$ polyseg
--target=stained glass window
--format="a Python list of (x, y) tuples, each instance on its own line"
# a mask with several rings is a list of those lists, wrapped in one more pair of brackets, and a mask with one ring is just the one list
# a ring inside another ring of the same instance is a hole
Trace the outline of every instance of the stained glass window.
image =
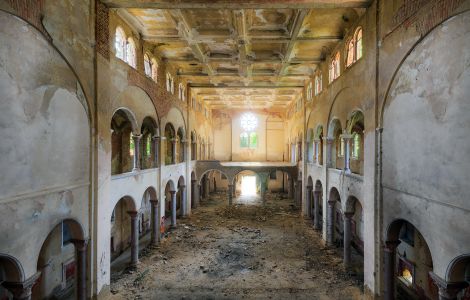
[(246, 131), (250, 131), (254, 130), (257, 126), (258, 125), (258, 121), (255, 115), (251, 113), (245, 113), (241, 118), (241, 125), (242, 129)]

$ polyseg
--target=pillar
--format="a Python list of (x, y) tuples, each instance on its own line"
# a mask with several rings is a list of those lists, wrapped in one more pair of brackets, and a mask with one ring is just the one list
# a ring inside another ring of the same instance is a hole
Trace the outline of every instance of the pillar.
[(314, 229), (319, 230), (320, 228), (320, 223), (319, 206), (320, 196), (322, 191), (316, 190), (315, 190), (313, 195), (314, 197)]
[(294, 201), (295, 206), (297, 206), (298, 201), (297, 197), (298, 199), (298, 181), (296, 181), (298, 180), (294, 181), (293, 195)]
[(343, 138), (345, 146), (344, 161), (344, 169), (345, 173), (351, 173), (350, 166), (350, 147), (351, 143), (352, 135), (346, 134), (344, 134), (340, 137)]
[(228, 187), (228, 195), (229, 205), (231, 206), (233, 203), (233, 184), (229, 184)]
[(200, 200), (201, 198), (200, 194), (201, 188), (201, 184), (197, 184), (196, 187), (195, 204), (197, 208), (200, 204)]
[(311, 209), (312, 205), (312, 191), (313, 187), (310, 185), (309, 184), (306, 188), (306, 201), (307, 205), (306, 216), (309, 220), (310, 219), (312, 218), (312, 213)]
[(174, 164), (176, 163), (176, 142), (177, 142), (176, 138), (175, 138), (171, 140), (172, 148), (172, 158), (171, 163)]
[(396, 249), (400, 242), (401, 241), (386, 241), (384, 249), (384, 300), (395, 300), (395, 261)]
[(181, 201), (181, 209), (182, 213), (181, 214), (182, 216), (186, 216), (187, 214), (187, 197), (186, 186), (184, 185), (180, 185)]
[(343, 264), (346, 269), (350, 267), (351, 263), (351, 240), (352, 236), (351, 227), (351, 219), (354, 214), (355, 213), (349, 212), (345, 212), (343, 222), (344, 228), (343, 239), (344, 237), (343, 250)]
[(209, 197), (210, 191), (210, 182), (208, 178), (207, 176), (204, 182), (205, 186), (204, 188), (205, 192), (205, 198), (207, 199)]
[(320, 145), (320, 141), (319, 139), (315, 139), (314, 142), (314, 150), (315, 158), (315, 162), (318, 166), (320, 164), (319, 159)]
[(132, 138), (134, 142), (134, 148), (133, 167), (133, 172), (135, 171), (139, 171), (140, 169), (140, 142), (142, 135), (136, 135), (132, 134)]
[(334, 138), (328, 137), (324, 137), (324, 141), (326, 145), (326, 166), (329, 168), (333, 167), (332, 164), (332, 147), (334, 142)]
[(438, 288), (439, 300), (457, 300), (457, 295), (460, 291), (468, 286), (468, 283), (464, 281), (460, 282), (448, 282), (443, 279), (434, 273), (433, 272), (429, 272), (430, 277), (431, 277)]
[(191, 182), (191, 203), (193, 206), (194, 209), (196, 206), (196, 197), (197, 181), (194, 179), (192, 179)]
[(10, 291), (13, 295), (13, 299), (16, 300), (31, 300), (32, 292), (32, 288), (39, 278), (42, 272), (38, 272), (32, 276), (28, 279), (22, 282), (3, 282), (3, 286)]
[(154, 148), (154, 167), (157, 168), (160, 166), (160, 162), (159, 160), (160, 154), (159, 156), (160, 148), (160, 137), (158, 136), (153, 136)]
[(170, 191), (171, 199), (172, 210), (171, 219), (171, 228), (176, 228), (176, 195), (176, 191)]
[(291, 199), (293, 198), (293, 188), (294, 188), (293, 186), (294, 182), (293, 184), (293, 179), (291, 175), (289, 175), (288, 182), (288, 198)]
[(327, 230), (326, 235), (327, 233), (326, 241), (328, 243), (326, 244), (331, 246), (333, 244), (334, 234), (334, 214), (335, 200), (332, 201), (328, 200), (328, 205), (327, 224)]
[(87, 250), (88, 240), (84, 240), (72, 239), (72, 243), (75, 245), (76, 259), (77, 274), (76, 283), (77, 289), (76, 293), (77, 297), (77, 300), (83, 300), (87, 299), (87, 287), (86, 283), (87, 265)]
[(303, 181), (299, 180), (297, 182), (297, 204), (300, 208), (302, 204), (302, 182)]
[(131, 220), (131, 266), (134, 267), (138, 264), (139, 240), (139, 226), (138, 213), (135, 211), (128, 211), (129, 216), (130, 214)]
[(158, 200), (154, 199), (152, 199), (151, 201), (150, 199), (151, 207), (151, 226), (152, 224), (151, 231), (151, 245), (153, 246), (157, 245), (160, 240), (160, 231), (159, 233), (160, 228), (158, 205)]
[(180, 158), (181, 162), (182, 162), (186, 161), (187, 153), (186, 154), (187, 150), (186, 148), (187, 142), (188, 141), (184, 139), (180, 141), (181, 147), (183, 148), (182, 155), (184, 157)]

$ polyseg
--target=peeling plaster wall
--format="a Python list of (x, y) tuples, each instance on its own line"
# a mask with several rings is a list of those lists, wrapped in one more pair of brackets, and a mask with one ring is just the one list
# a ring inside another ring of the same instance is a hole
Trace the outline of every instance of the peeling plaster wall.
[(64, 219), (74, 219), (80, 223), (86, 236), (88, 237), (90, 145), (90, 124), (87, 114), (87, 105), (82, 96), (78, 80), (64, 60), (42, 35), (32, 27), (21, 20), (6, 13), (0, 11), (0, 22), (2, 26), (0, 33), (2, 44), (0, 48), (0, 80), (1, 116), (0, 137), (2, 141), (0, 148), (0, 165), (4, 171), (0, 185), (1, 194), (0, 209), (2, 216), (0, 220), (0, 252), (10, 254), (19, 260), (27, 278), (36, 273), (39, 253), (44, 241), (53, 228)]
[(469, 105), (468, 96), (470, 92), (470, 58), (468, 52), (470, 45), (470, 12), (454, 17), (440, 25), (422, 40), (406, 58), (399, 68), (390, 87), (383, 112), (383, 148), (384, 230), (395, 219), (402, 218), (411, 222), (420, 232), (429, 246), (433, 260), (434, 272), (443, 278), (452, 259), (470, 250), (468, 242), (468, 229), (470, 225), (470, 211), (467, 172), (470, 168), (470, 161), (467, 154), (470, 150), (467, 136), (470, 128)]

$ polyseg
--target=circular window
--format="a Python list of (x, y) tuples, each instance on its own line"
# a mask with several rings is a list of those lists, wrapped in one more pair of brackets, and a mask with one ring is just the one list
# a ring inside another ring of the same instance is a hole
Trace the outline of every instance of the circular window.
[(241, 118), (241, 127), (246, 131), (250, 131), (254, 130), (257, 126), (258, 124), (258, 120), (256, 116), (252, 113), (245, 113)]

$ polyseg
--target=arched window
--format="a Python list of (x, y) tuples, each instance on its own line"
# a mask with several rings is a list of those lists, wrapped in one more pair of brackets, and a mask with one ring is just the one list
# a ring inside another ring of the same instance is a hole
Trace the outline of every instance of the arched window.
[(307, 101), (311, 101), (313, 98), (313, 86), (312, 82), (309, 82), (309, 84), (307, 88)]
[(183, 101), (185, 101), (185, 89), (182, 83), (180, 83), (178, 88), (179, 92), (179, 99)]
[(249, 136), (249, 148), (257, 148), (258, 140), (258, 136), (256, 132), (251, 132)]
[(116, 57), (122, 60), (125, 60), (126, 46), (127, 43), (126, 40), (125, 34), (122, 28), (121, 27), (117, 27), (116, 29), (115, 38), (115, 53)]
[(249, 137), (248, 133), (244, 132), (240, 134), (240, 147), (243, 148), (248, 148), (249, 146)]
[(172, 92), (172, 85), (173, 83), (172, 78), (170, 73), (167, 73), (166, 76), (166, 88), (168, 92)]
[(362, 56), (363, 45), (362, 44), (362, 29), (360, 26), (356, 31), (356, 35), (355, 40), (356, 38), (356, 60), (360, 59)]
[(315, 95), (317, 95), (321, 93), (322, 91), (322, 74), (320, 73), (315, 76)]
[(329, 80), (330, 84), (332, 82), (340, 76), (340, 55), (339, 50), (333, 57), (330, 64), (329, 69)]
[(153, 57), (151, 61), (152, 65), (152, 71), (151, 76), (154, 81), (157, 82), (158, 76), (158, 64), (157, 62)]
[(355, 32), (353, 36), (350, 40), (348, 44), (346, 63), (346, 67), (350, 66), (362, 57), (362, 28), (358, 27)]
[(147, 54), (145, 54), (144, 57), (144, 69), (146, 76), (151, 77), (152, 77), (153, 71), (153, 64), (151, 59), (149, 55)]
[(361, 137), (359, 133), (355, 132), (354, 132), (352, 136), (352, 148), (351, 157), (354, 159), (359, 159), (360, 152), (361, 146)]
[(132, 158), (134, 155), (135, 151), (135, 147), (134, 140), (132, 134), (130, 134), (129, 139), (129, 154)]
[(126, 62), (131, 66), (135, 68), (136, 66), (136, 49), (135, 44), (132, 38), (128, 38), (127, 42), (126, 53)]

